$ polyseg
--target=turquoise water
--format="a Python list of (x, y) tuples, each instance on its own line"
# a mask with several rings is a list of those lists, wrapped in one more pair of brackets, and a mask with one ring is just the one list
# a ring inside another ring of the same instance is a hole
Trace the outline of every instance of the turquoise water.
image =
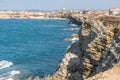
[[(71, 34), (79, 32), (76, 30), (71, 31), (69, 30), (64, 30), (67, 28), (71, 28), (74, 26), (71, 26), (68, 24), (68, 20), (11, 20), (13, 19), (9, 20), (9, 19), (7, 20), (0, 20), (0, 79), (23, 80), (29, 76), (38, 76), (42, 77), (46, 75), (51, 74), (57, 69), (58, 65), (62, 59), (66, 51), (67, 46), (71, 44), (72, 43), (65, 40), (65, 39), (69, 37)], [(78, 27), (79, 26), (75, 26), (74, 27)]]

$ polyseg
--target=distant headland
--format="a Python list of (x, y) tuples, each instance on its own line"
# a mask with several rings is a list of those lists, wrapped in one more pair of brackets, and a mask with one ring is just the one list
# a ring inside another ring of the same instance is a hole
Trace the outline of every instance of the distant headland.
[(95, 11), (87, 9), (83, 10), (67, 10), (64, 8), (60, 9), (62, 10), (54, 11), (33, 11), (35, 10), (31, 11), (33, 10), (27, 11), (20, 11), (6, 10), (1, 10), (0, 13), (0, 19), (64, 19), (68, 17), (69, 15), (76, 14), (87, 14), (100, 15), (98, 16), (103, 15), (114, 15), (119, 16), (120, 14), (120, 9), (116, 8), (112, 8), (107, 10), (99, 10)]

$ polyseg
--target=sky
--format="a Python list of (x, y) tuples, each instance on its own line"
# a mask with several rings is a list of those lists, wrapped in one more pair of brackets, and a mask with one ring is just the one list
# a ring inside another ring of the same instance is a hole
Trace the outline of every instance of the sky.
[(115, 7), (120, 8), (120, 0), (0, 0), (0, 10), (59, 10), (64, 7), (65, 8), (69, 10), (74, 9), (78, 10), (81, 9), (86, 9), (101, 10), (106, 9), (113, 8)]

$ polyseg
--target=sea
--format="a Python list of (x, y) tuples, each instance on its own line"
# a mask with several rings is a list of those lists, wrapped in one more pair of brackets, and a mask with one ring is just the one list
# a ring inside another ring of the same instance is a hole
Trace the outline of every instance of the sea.
[[(38, 20), (20, 19), (0, 19), (0, 80), (26, 80), (28, 77), (33, 76), (31, 77), (38, 76), (42, 78), (45, 76), (50, 75), (51, 75), (55, 72), (58, 67), (59, 64), (64, 56), (66, 52), (67, 47), (72, 43), (71, 41), (67, 41), (67, 37), (68, 38), (74, 33), (78, 33), (79, 29), (79, 26), (75, 25), (70, 25), (68, 24), (69, 20), (54, 20), (44, 19)], [(74, 30), (70, 30), (70, 28), (75, 28)]]

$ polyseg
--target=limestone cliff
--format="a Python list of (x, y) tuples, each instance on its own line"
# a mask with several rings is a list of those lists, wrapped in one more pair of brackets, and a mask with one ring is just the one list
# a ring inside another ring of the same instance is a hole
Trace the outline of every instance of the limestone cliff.
[[(119, 71), (120, 67), (119, 63), (120, 65), (120, 19), (119, 17), (111, 16), (94, 16), (90, 15), (85, 16), (84, 15), (80, 16), (73, 16), (69, 18), (72, 20), (70, 23), (74, 23), (80, 25), (81, 27), (79, 33), (78, 32), (79, 38), (79, 43), (74, 43), (69, 47), (67, 52), (59, 66), (58, 70), (55, 73), (52, 77), (48, 77), (44, 80), (111, 80), (109, 79), (115, 80), (119, 80), (120, 78)], [(114, 71), (114, 77), (110, 76), (113, 74)], [(110, 75), (106, 75), (107, 73), (112, 74)]]

